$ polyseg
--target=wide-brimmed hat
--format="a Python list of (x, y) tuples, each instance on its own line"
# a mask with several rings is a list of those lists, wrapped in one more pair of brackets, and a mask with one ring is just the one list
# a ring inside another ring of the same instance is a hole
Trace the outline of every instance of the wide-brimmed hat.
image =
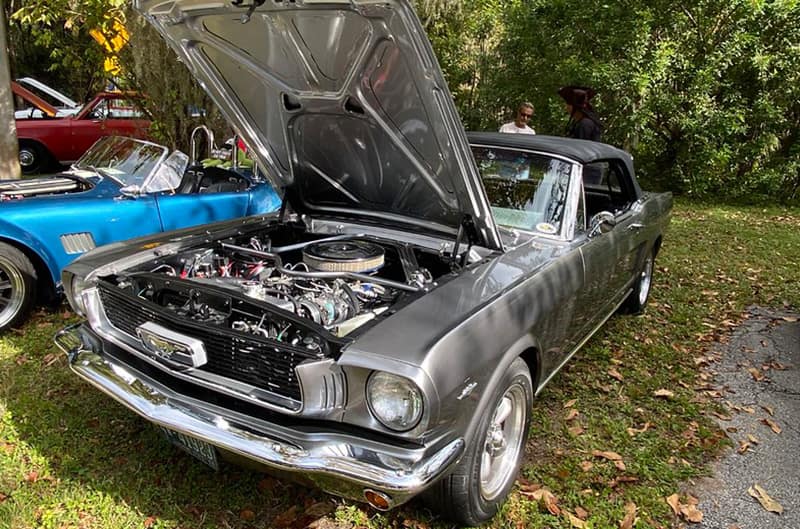
[(558, 94), (569, 104), (578, 109), (591, 108), (590, 101), (596, 94), (595, 90), (589, 87), (572, 85), (562, 87), (558, 90)]

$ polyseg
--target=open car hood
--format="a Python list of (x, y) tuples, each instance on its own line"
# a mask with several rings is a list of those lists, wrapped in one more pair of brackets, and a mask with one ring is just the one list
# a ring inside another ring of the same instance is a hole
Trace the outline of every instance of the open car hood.
[(136, 0), (135, 5), (161, 33), (189, 67), (279, 187), (283, 187), (296, 210), (313, 212), (364, 215), (454, 234), (467, 218), (476, 244), (500, 250), (501, 243), (469, 146), (450, 94), (425, 33), (407, 0), (253, 0), (194, 0)]

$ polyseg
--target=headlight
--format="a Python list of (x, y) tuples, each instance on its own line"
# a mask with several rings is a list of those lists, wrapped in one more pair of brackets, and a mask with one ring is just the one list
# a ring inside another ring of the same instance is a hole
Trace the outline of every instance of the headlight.
[(82, 292), (91, 287), (91, 283), (86, 282), (83, 278), (76, 275), (74, 275), (71, 280), (69, 286), (66, 290), (68, 300), (74, 311), (81, 316), (86, 316), (86, 309), (83, 298)]
[(386, 427), (396, 431), (406, 431), (416, 426), (422, 416), (423, 408), (423, 400), (420, 390), (411, 380), (385, 372), (374, 372), (367, 383), (367, 400), (371, 411), (375, 418)]

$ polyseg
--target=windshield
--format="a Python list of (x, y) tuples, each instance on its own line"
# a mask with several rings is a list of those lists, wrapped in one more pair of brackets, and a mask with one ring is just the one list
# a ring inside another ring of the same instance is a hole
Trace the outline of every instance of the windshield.
[(100, 172), (102, 176), (110, 177), (117, 181), (124, 187), (135, 185), (141, 188), (149, 176), (167, 154), (167, 148), (148, 142), (125, 137), (109, 136), (100, 139), (82, 156), (74, 166), (74, 168)]
[(544, 155), (499, 148), (473, 147), (473, 151), (494, 216), (496, 223), (502, 226), (550, 235), (556, 235), (561, 233), (572, 167), (571, 163)]

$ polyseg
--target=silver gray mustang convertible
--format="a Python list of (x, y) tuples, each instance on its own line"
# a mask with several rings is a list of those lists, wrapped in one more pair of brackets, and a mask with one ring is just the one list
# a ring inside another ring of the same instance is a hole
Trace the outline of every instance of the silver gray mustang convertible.
[(282, 192), (283, 206), (279, 213), (224, 222), (101, 247), (69, 265), (62, 278), (72, 306), (87, 321), (63, 330), (56, 339), (77, 375), (157, 426), (168, 439), (214, 468), (220, 459), (249, 460), (385, 511), (422, 492), (440, 512), (464, 524), (478, 524), (493, 516), (513, 486), (528, 435), (534, 396), (614, 312), (644, 310), (672, 196), (642, 193), (629, 154), (604, 144), (561, 138), (464, 132), (423, 28), (406, 0), (271, 1), (193, 0), (139, 0), (136, 5), (189, 66)]

